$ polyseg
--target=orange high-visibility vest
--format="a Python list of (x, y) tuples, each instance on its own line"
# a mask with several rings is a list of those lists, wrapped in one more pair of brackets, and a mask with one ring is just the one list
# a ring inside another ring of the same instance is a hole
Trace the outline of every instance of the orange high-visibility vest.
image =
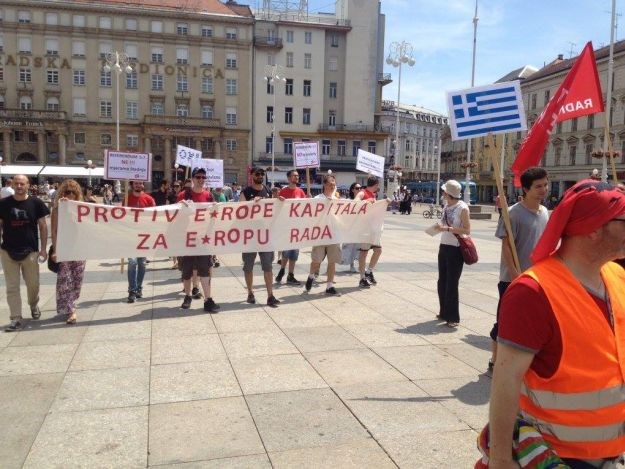
[(538, 281), (553, 310), (562, 337), (562, 352), (559, 365), (554, 375), (545, 379), (530, 369), (525, 374), (521, 392), (520, 405), (521, 415), (536, 426), (560, 457), (586, 459), (595, 459), (615, 456), (625, 452), (625, 270), (611, 261), (602, 267), (601, 274), (608, 292), (614, 320), (614, 332), (600, 309), (590, 295), (562, 262), (552, 256), (537, 264), (524, 273)]

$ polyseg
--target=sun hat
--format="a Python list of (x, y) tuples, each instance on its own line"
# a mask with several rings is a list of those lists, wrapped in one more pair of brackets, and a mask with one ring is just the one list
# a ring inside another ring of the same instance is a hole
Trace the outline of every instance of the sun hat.
[(456, 199), (460, 199), (462, 189), (460, 184), (457, 180), (450, 179), (441, 186), (441, 189), (445, 192), (451, 197)]

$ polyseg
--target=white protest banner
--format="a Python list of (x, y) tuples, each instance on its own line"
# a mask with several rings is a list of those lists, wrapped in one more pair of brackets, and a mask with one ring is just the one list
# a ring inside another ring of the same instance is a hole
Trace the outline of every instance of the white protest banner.
[(205, 169), (207, 178), (204, 184), (204, 188), (211, 188), (224, 187), (224, 181), (223, 160), (215, 159), (201, 159), (193, 161), (193, 167), (196, 168), (200, 167)]
[(356, 167), (357, 170), (365, 172), (382, 178), (384, 173), (384, 164), (385, 160), (384, 157), (368, 152), (358, 149)]
[(319, 151), (319, 142), (297, 142), (293, 144), (294, 148), (294, 168), (316, 168), (320, 166)]
[(104, 165), (105, 171), (104, 178), (115, 180), (135, 180), (147, 182), (151, 181), (151, 169), (152, 155), (149, 153), (141, 153), (105, 150), (105, 161)]
[(193, 167), (196, 160), (202, 159), (202, 152), (182, 145), (177, 145), (176, 156), (175, 162), (182, 166)]
[(182, 204), (150, 208), (118, 207), (65, 200), (59, 204), (58, 243), (55, 247), (58, 261), (134, 257), (199, 255), (282, 250), (339, 243), (367, 243), (379, 245), (387, 206), (386, 201), (371, 202), (346, 199), (329, 200), (325, 199), (264, 199), (257, 202), (191, 204), (187, 207)]

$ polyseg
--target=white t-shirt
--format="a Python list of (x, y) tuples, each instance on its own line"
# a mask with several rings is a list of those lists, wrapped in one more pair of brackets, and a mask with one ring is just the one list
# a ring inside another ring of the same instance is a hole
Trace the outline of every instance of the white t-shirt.
[(331, 197), (327, 197), (323, 192), (314, 197), (314, 198), (319, 199), (337, 199), (336, 194), (337, 193), (333, 193)]
[(14, 195), (14, 191), (12, 187), (11, 187), (5, 186), (7, 187), (2, 187), (0, 190), (0, 199), (3, 199), (10, 196)]

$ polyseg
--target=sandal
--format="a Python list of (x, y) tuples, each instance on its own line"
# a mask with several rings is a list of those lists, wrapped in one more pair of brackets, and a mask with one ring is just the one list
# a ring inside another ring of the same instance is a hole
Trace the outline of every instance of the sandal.
[(460, 323), (448, 321), (446, 324), (447, 327), (452, 328), (457, 328), (459, 324)]
[(76, 324), (77, 318), (76, 313), (77, 312), (73, 311), (68, 315), (66, 322), (66, 324), (71, 325)]

